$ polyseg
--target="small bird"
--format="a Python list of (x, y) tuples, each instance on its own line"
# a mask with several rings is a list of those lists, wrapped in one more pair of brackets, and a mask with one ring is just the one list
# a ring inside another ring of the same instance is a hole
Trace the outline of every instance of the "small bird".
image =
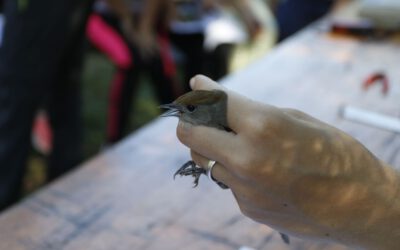
[[(225, 92), (220, 90), (213, 90), (209, 91), (203, 90), (195, 90), (182, 95), (173, 102), (169, 104), (162, 105), (159, 107), (170, 110), (161, 116), (163, 117), (176, 116), (181, 120), (195, 125), (203, 125), (227, 131), (232, 132), (227, 123), (227, 96)], [(174, 175), (186, 176), (192, 175), (195, 178), (194, 183), (195, 188), (198, 184), (201, 174), (206, 174), (206, 172), (203, 168), (197, 167), (193, 161), (188, 161), (178, 169)], [(217, 184), (224, 189), (229, 188), (224, 184), (218, 181)]]
[[(185, 122), (195, 125), (202, 125), (212, 127), (229, 132), (236, 133), (228, 126), (227, 115), (227, 102), (228, 98), (226, 92), (219, 90), (193, 90), (179, 97), (173, 103), (161, 105), (160, 108), (167, 109), (169, 110), (161, 116), (166, 117), (174, 116)], [(206, 175), (206, 171), (203, 168), (197, 167), (194, 161), (188, 161), (174, 173), (174, 179), (176, 175), (184, 176), (188, 176), (190, 175), (194, 177), (194, 187), (198, 186), (199, 179), (202, 174)], [(290, 239), (286, 234), (280, 233), (282, 240), (289, 245)], [(215, 181), (222, 189), (228, 189), (230, 188), (221, 182)]]

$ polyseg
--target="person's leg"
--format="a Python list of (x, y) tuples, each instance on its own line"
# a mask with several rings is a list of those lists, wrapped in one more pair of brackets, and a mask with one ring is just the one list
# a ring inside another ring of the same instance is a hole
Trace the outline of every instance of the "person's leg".
[(293, 0), (287, 0), (281, 2), (278, 6), (276, 12), (276, 16), (279, 32), (279, 36), (278, 40), (281, 41), (290, 36), (324, 15), (329, 11), (334, 1), (334, 0)]
[(219, 44), (214, 50), (209, 52), (206, 57), (205, 62), (206, 69), (205, 69), (207, 76), (208, 76), (213, 79), (218, 80), (228, 74), (229, 68), (229, 61), (233, 48), (233, 44)]
[(34, 114), (39, 104), (37, 96), (32, 96), (26, 93), (14, 93), (21, 91), (11, 86), (5, 86), (4, 81), (11, 83), (14, 80), (5, 76), (0, 76), (0, 164), (0, 211), (18, 200), (20, 195), (22, 181), (25, 171), (26, 163), (30, 149), (30, 133), (33, 121)]
[(85, 49), (85, 25), (91, 6), (91, 1), (86, 1), (77, 6), (73, 13), (76, 18), (75, 26), (70, 27), (68, 34), (68, 38), (65, 50), (63, 52), (63, 57), (58, 72), (56, 80), (57, 84), (53, 84), (48, 106), (50, 120), (53, 131), (53, 149), (49, 159), (48, 174), (48, 180), (53, 180), (79, 164), (83, 158), (82, 145), (82, 134), (83, 126), (81, 110), (82, 105), (81, 96), (81, 81), (83, 62), (83, 57)]
[(107, 122), (106, 141), (108, 144), (116, 142), (122, 138), (128, 124), (134, 86), (138, 80), (137, 71), (133, 69), (133, 51), (130, 47), (127, 40), (123, 36), (115, 23), (111, 23), (112, 19), (110, 18), (106, 19), (98, 14), (94, 14), (90, 16), (87, 27), (87, 36), (90, 42), (110, 59), (116, 66), (117, 70), (111, 83), (110, 88), (109, 102)]
[(177, 80), (176, 69), (175, 63), (172, 56), (172, 51), (170, 43), (169, 38), (165, 33), (160, 33), (158, 36), (158, 43), (160, 47), (160, 51), (159, 55), (155, 56), (149, 66), (150, 71), (153, 84), (155, 88), (156, 94), (160, 103), (163, 104), (172, 102), (176, 98), (183, 93), (182, 87), (178, 84)]
[[(127, 72), (125, 78), (120, 85), (114, 85), (111, 91), (110, 102), (109, 123), (113, 122), (114, 130), (110, 130), (108, 134), (107, 141), (109, 143), (113, 143), (117, 142), (123, 138), (126, 134), (130, 123), (130, 118), (132, 113), (133, 101), (133, 97), (136, 96), (136, 91), (138, 86), (139, 78), (139, 71), (136, 64), (135, 64), (134, 68)], [(113, 128), (110, 125), (109, 129)]]
[(61, 53), (64, 49), (71, 11), (73, 6), (73, 1), (55, 1), (51, 0), (29, 1), (25, 8), (20, 8), (18, 1), (6, 0), (4, 9), (6, 20), (2, 45), (0, 49), (0, 208), (4, 208), (17, 200), (30, 146), (30, 134), (34, 113), (44, 97), (49, 91), (49, 86), (53, 83), (56, 70), (61, 60)]
[(199, 74), (204, 74), (204, 51), (203, 46), (204, 38), (204, 34), (200, 33), (194, 34), (172, 34), (170, 35), (173, 45), (179, 49), (183, 53), (185, 57), (185, 62), (183, 66), (183, 78), (185, 91), (190, 91), (189, 81), (194, 75)]
[(116, 24), (112, 24), (109, 22), (114, 21), (112, 17), (106, 19), (99, 14), (93, 13), (95, 14), (91, 14), (88, 20), (86, 30), (86, 35), (91, 44), (93, 44), (100, 52), (105, 54), (119, 69), (128, 70), (132, 65), (132, 59), (129, 46), (128, 46), (127, 42), (118, 29)]
[(51, 181), (60, 176), (79, 164), (83, 160), (82, 135), (83, 126), (81, 110), (82, 104), (81, 96), (80, 71), (79, 65), (75, 65), (59, 76), (64, 76), (65, 78), (59, 80), (59, 84), (55, 85), (49, 101), (47, 107), (53, 134), (52, 149), (50, 156), (48, 160), (47, 177), (48, 181)]

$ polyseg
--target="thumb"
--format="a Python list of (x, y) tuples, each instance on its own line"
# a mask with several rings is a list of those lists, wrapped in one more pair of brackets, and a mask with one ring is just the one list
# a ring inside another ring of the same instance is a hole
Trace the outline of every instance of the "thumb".
[(209, 78), (203, 75), (195, 75), (190, 81), (190, 85), (193, 91), (194, 90), (211, 90), (216, 89), (225, 91), (228, 90), (221, 85)]

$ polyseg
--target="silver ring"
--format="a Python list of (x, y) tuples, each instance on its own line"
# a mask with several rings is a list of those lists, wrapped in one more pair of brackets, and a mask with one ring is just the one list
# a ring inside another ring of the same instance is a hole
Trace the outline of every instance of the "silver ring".
[(216, 163), (217, 162), (213, 160), (209, 160), (208, 165), (207, 163), (207, 168), (206, 173), (209, 179), (213, 181), (215, 181), (212, 176), (212, 170)]

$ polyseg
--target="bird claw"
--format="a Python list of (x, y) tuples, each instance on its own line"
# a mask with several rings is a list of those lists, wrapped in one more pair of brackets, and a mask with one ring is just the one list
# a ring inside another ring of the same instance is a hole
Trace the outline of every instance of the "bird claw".
[(290, 240), (289, 236), (285, 234), (280, 232), (280, 235), (283, 242), (289, 245), (290, 244)]
[(194, 186), (192, 187), (197, 187), (199, 182), (199, 177), (200, 179), (201, 174), (206, 174), (206, 172), (204, 169), (197, 167), (194, 161), (188, 161), (179, 168), (175, 173), (173, 177), (175, 178), (177, 175), (184, 176), (188, 176), (190, 175), (194, 177)]

